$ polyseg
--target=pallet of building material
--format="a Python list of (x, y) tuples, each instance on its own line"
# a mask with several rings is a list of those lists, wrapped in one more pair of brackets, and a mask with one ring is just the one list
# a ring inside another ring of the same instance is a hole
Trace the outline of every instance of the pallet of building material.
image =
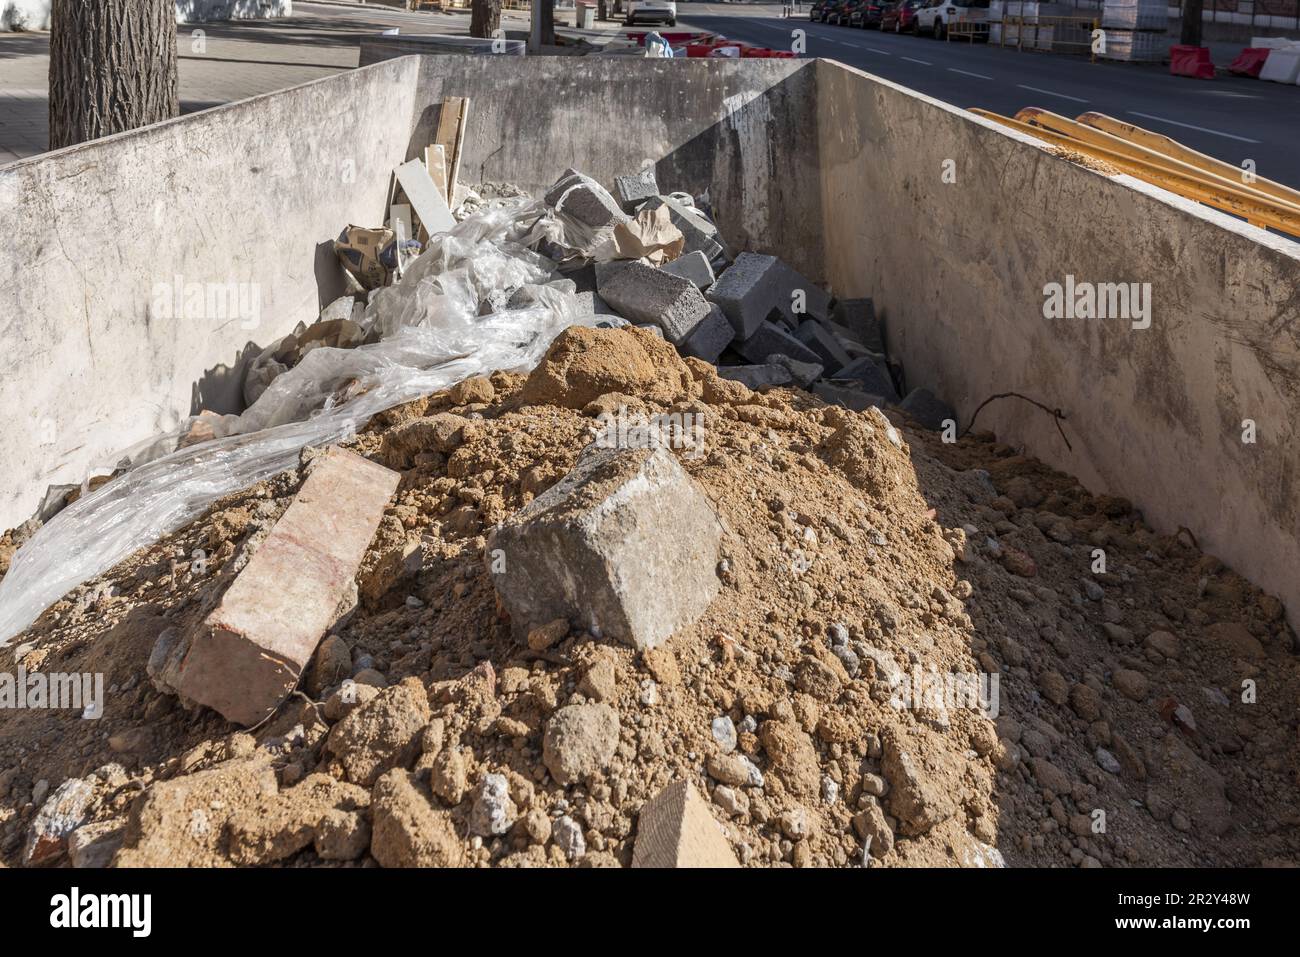
[[(1168, 26), (1168, 6), (1166, 0), (1105, 0), (1102, 11), (1101, 24), (1103, 28), (1109, 29), (1166, 31)], [(1110, 38), (1108, 33), (1107, 40), (1108, 47)]]
[(1104, 50), (1100, 51), (1100, 56), (1106, 59), (1128, 62), (1162, 62), (1168, 54), (1169, 38), (1165, 33), (1137, 30), (1107, 29)]

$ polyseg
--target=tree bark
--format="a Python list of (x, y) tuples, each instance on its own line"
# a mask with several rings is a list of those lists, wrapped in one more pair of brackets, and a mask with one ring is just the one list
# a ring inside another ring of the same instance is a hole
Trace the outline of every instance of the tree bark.
[(501, 0), (472, 0), (471, 11), (470, 36), (477, 38), (491, 38), (496, 31), (500, 29), (501, 13)]
[(1180, 40), (1181, 44), (1200, 47), (1202, 43), (1202, 24), (1203, 0), (1184, 0), (1182, 13), (1181, 36)]
[(555, 23), (554, 0), (533, 0), (534, 3), (540, 3), (540, 14), (541, 18), (540, 25), (540, 42), (544, 45), (554, 46), (556, 42), (555, 31)]
[(175, 0), (53, 0), (49, 65), (49, 149), (57, 149), (172, 118), (179, 114)]

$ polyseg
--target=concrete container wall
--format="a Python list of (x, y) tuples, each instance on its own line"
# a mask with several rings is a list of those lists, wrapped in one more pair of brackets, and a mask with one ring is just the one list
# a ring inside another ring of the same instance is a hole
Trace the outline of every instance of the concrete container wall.
[(512, 182), (539, 196), (570, 165), (611, 186), (613, 178), (654, 164), (660, 189), (700, 193), (708, 189), (725, 237), (739, 249), (783, 254), (815, 279), (821, 270), (823, 233), (817, 185), (819, 178), (815, 71), (811, 61), (719, 61), (604, 58), (511, 58), (508, 70), (494, 57), (424, 57), (420, 96), (423, 106), (414, 140), (432, 142), (440, 99), (445, 96), (469, 96), (473, 109), (460, 173), (462, 182)]
[[(1019, 135), (878, 78), (833, 63), (820, 62), (818, 83), (827, 274), (838, 294), (872, 294), (886, 317), (888, 344), (906, 368), (909, 385), (928, 385), (956, 406), (964, 426), (981, 401), (996, 393), (1019, 391), (1067, 414), (1068, 450), (1049, 415), (1017, 399), (1000, 400), (981, 412), (978, 423), (1098, 491), (1128, 497), (1158, 531), (1191, 530), (1204, 548), (1283, 599), (1294, 616), (1300, 605), (1300, 391), (1300, 245), (1131, 179), (1101, 175), (1038, 148)], [(1066, 283), (1069, 275), (1077, 282), (1150, 284), (1150, 325), (1122, 319), (1045, 318), (1045, 286)], [(1257, 442), (1243, 442), (1246, 419), (1255, 424)]]
[(407, 157), (419, 65), (403, 59), (0, 167), (0, 204), (12, 242), (0, 265), (0, 408), (7, 410), (0, 432), (0, 528), (19, 524), (31, 515), (49, 484), (80, 482), (111, 453), (175, 426), (182, 418), (203, 408), (238, 412), (243, 361), (301, 321), (313, 321), (323, 301), (342, 290), (329, 241), (348, 223), (373, 224), (385, 204), (391, 169)]

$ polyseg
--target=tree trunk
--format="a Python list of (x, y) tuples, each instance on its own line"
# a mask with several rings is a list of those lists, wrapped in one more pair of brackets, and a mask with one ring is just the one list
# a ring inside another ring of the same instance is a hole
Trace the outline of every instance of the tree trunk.
[(501, 13), (501, 0), (472, 0), (471, 11), (470, 36), (477, 38), (491, 38), (500, 29)]
[(555, 31), (555, 23), (554, 0), (533, 0), (534, 3), (540, 3), (540, 43), (552, 46), (556, 44)]
[(175, 0), (53, 0), (49, 65), (49, 148), (57, 149), (172, 118), (179, 114)]
[(1184, 0), (1180, 42), (1184, 45), (1197, 46), (1202, 46), (1202, 24), (1203, 0)]

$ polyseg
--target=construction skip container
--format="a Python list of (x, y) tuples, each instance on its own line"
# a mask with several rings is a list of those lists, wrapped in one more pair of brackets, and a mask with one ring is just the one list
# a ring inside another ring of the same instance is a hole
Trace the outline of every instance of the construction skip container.
[[(1066, 447), (1052, 418), (1025, 403), (998, 403), (984, 409), (979, 424), (1098, 491), (1127, 497), (1164, 533), (1186, 526), (1211, 553), (1300, 609), (1300, 493), (1286, 477), (1300, 473), (1298, 352), (1293, 330), (1300, 277), (1300, 245), (1149, 185), (1081, 166), (1023, 135), (855, 69), (828, 61), (440, 56), (404, 57), (0, 168), (0, 202), (15, 237), (0, 283), (7, 304), (0, 402), (9, 412), (0, 431), (0, 528), (32, 516), (50, 484), (79, 482), (121, 448), (166, 430), (197, 409), (238, 412), (243, 364), (341, 292), (329, 241), (348, 223), (372, 223), (386, 207), (392, 170), (431, 143), (436, 106), (447, 96), (470, 97), (476, 113), (462, 147), (464, 182), (514, 182), (538, 196), (569, 165), (605, 182), (654, 160), (659, 182), (710, 195), (720, 229), (736, 249), (775, 254), (840, 297), (872, 295), (909, 378), (948, 398), (964, 423), (990, 394), (1019, 391), (1066, 412), (1072, 442)], [(1075, 281), (1149, 284), (1150, 322), (1045, 318), (1045, 291)], [(217, 323), (158, 314), (157, 296), (180, 276), (187, 283), (237, 285), (257, 307)], [(1242, 442), (1245, 422), (1254, 423), (1256, 443)]]

